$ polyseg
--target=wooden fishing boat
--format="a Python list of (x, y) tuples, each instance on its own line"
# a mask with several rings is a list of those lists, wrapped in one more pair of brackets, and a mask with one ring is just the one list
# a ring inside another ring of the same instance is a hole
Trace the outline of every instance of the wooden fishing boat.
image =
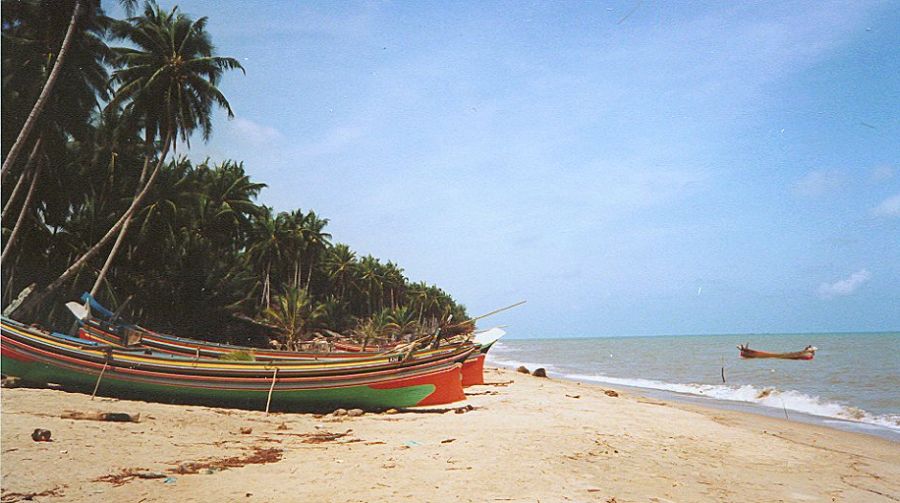
[[(337, 352), (323, 353), (276, 351), (218, 344), (196, 340), (173, 337), (142, 330), (138, 345), (148, 348), (157, 353), (190, 358), (194, 361), (201, 359), (219, 359), (228, 354), (238, 351), (251, 353), (257, 361), (264, 362), (320, 361), (325, 362), (356, 361), (385, 356), (381, 353), (341, 353)], [(122, 344), (122, 336), (118, 335), (123, 330), (97, 320), (85, 320), (79, 331), (79, 336), (83, 339), (121, 348), (130, 347)], [(474, 350), (462, 363), (462, 383), (464, 387), (484, 383), (483, 370), (485, 355), (476, 344)], [(447, 346), (436, 350), (430, 349), (416, 351), (410, 357), (413, 362), (446, 354)]]
[[(449, 359), (461, 362), (476, 349), (470, 344), (444, 348), (420, 356), (412, 355), (407, 359), (401, 354), (383, 355), (361, 358), (334, 360), (237, 361), (189, 357), (159, 353), (149, 349), (132, 348), (117, 355), (117, 362), (130, 368), (152, 371), (224, 377), (269, 377), (276, 367), (282, 377), (335, 376), (388, 370), (389, 371)], [(48, 346), (54, 351), (65, 352), (70, 348), (60, 345), (60, 339), (67, 337), (57, 334), (26, 333), (22, 329), (11, 326), (4, 326), (8, 337), (27, 337)], [(101, 353), (92, 357), (102, 364), (105, 358)]]
[[(37, 330), (3, 318), (0, 333), (0, 350), (3, 374), (17, 377), (26, 383), (56, 383), (77, 391), (95, 390), (102, 395), (156, 401), (216, 405), (253, 409), (271, 408), (278, 410), (332, 410), (339, 407), (349, 408), (380, 409), (451, 403), (465, 398), (461, 384), (461, 357), (457, 355), (415, 365), (337, 375), (294, 375), (282, 372), (282, 364), (268, 364), (268, 373), (237, 377), (228, 373), (186, 373), (180, 367), (178, 372), (134, 364), (135, 351), (110, 346)], [(170, 357), (175, 367), (185, 363)], [(160, 358), (152, 355), (140, 355), (140, 358)]]
[(743, 358), (771, 358), (797, 360), (811, 360), (814, 358), (817, 348), (813, 346), (808, 346), (802, 351), (783, 353), (774, 353), (749, 349), (749, 344), (737, 345), (740, 352), (740, 356)]
[[(221, 358), (231, 353), (240, 352), (251, 352), (255, 360), (264, 361), (340, 361), (346, 361), (352, 359), (384, 357), (384, 353), (374, 352), (302, 352), (264, 349), (216, 343), (161, 334), (142, 327), (111, 322), (88, 316), (77, 303), (69, 303), (69, 307), (80, 320), (81, 326), (80, 337), (111, 345), (124, 346), (141, 345), (163, 353), (198, 358)], [(475, 342), (476, 351), (463, 361), (463, 386), (483, 384), (483, 356), (495, 341), (506, 333), (500, 329), (496, 328), (476, 334)], [(441, 354), (451, 345), (436, 349), (426, 349), (413, 352), (410, 356), (414, 361), (425, 359)], [(83, 300), (89, 300), (93, 311), (109, 318), (114, 317), (111, 312), (90, 297), (83, 297)]]

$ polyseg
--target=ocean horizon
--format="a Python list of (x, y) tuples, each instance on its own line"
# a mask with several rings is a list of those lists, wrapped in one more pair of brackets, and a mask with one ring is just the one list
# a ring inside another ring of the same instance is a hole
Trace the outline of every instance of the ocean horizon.
[[(769, 415), (785, 416), (847, 430), (868, 433), (900, 441), (900, 360), (895, 356), (900, 348), (900, 332), (819, 332), (797, 333), (613, 336), (546, 338), (503, 338), (488, 353), (488, 364), (513, 368), (523, 365), (530, 369), (543, 366), (552, 377), (639, 389), (648, 393), (714, 407), (736, 408)], [(766, 359), (741, 359), (736, 345), (749, 343), (752, 349), (776, 352), (797, 351), (811, 344), (819, 349), (812, 361)]]

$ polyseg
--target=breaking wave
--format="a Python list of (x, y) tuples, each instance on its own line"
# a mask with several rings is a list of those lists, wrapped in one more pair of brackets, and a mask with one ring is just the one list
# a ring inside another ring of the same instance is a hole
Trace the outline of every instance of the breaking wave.
[(621, 378), (595, 374), (562, 373), (551, 364), (522, 361), (506, 358), (506, 353), (516, 353), (514, 349), (500, 346), (496, 354), (488, 353), (488, 363), (513, 368), (524, 366), (530, 369), (543, 367), (550, 371), (556, 371), (559, 376), (567, 379), (658, 390), (696, 396), (706, 397), (718, 400), (748, 403), (822, 417), (886, 427), (900, 432), (900, 414), (873, 415), (859, 408), (831, 402), (793, 390), (781, 390), (771, 387), (758, 387), (751, 385), (732, 386), (724, 385), (671, 383), (657, 380), (635, 378)]

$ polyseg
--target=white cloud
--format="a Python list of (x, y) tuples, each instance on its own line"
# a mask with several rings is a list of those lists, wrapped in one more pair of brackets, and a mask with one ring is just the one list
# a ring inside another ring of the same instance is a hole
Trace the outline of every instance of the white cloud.
[(853, 294), (857, 289), (871, 278), (871, 274), (866, 268), (853, 273), (848, 277), (837, 281), (833, 283), (827, 283), (823, 282), (818, 289), (819, 296), (826, 299)]
[(296, 157), (309, 158), (314, 158), (323, 156), (336, 154), (349, 148), (354, 146), (356, 142), (366, 134), (366, 128), (358, 124), (348, 124), (334, 127), (330, 129), (317, 139), (311, 142), (299, 145), (295, 152)]
[(890, 217), (900, 217), (900, 193), (897, 194), (886, 199), (873, 209), (872, 212), (875, 216)]
[(794, 192), (802, 196), (811, 197), (818, 197), (835, 190), (839, 188), (843, 181), (843, 176), (838, 171), (813, 170), (808, 173), (794, 183)]
[(893, 177), (894, 173), (894, 170), (891, 166), (884, 165), (873, 168), (871, 172), (871, 180), (874, 182), (878, 182), (887, 180)]
[(232, 120), (230, 126), (234, 133), (242, 140), (254, 146), (262, 146), (269, 145), (283, 138), (283, 135), (276, 129), (272, 127), (259, 124), (251, 120), (239, 117)]

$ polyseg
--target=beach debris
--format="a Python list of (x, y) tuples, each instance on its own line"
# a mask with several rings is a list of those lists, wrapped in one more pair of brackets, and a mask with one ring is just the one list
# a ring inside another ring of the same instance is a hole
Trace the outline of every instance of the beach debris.
[(580, 395), (571, 395), (567, 394), (564, 396), (571, 398), (576, 399), (580, 398)]
[(399, 413), (398, 409), (394, 408), (390, 408), (392, 409), (388, 409), (383, 413), (390, 415), (396, 414)]
[(169, 476), (170, 477), (167, 477), (162, 481), (166, 484), (175, 484), (177, 481), (177, 479), (178, 478)]
[(69, 410), (67, 410), (62, 413), (60, 417), (64, 419), (83, 420), (89, 420), (115, 422), (140, 422), (141, 415), (115, 412), (84, 412)]
[(302, 443), (306, 443), (315, 444), (333, 441), (342, 438), (351, 434), (353, 430), (348, 428), (344, 433), (323, 431), (311, 433), (273, 433), (276, 435), (282, 435), (299, 437), (303, 438)]
[(141, 468), (130, 468), (126, 469), (122, 469), (120, 472), (103, 476), (93, 480), (96, 482), (106, 482), (116, 486), (120, 486), (136, 478), (145, 479), (165, 479), (169, 477), (166, 474), (157, 472), (148, 471)]
[(500, 393), (496, 391), (492, 391), (488, 390), (490, 391), (476, 392), (465, 392), (466, 397), (467, 396), (472, 396), (491, 395), (497, 395)]
[(347, 411), (347, 416), (352, 417), (356, 417), (364, 415), (366, 413), (361, 409), (351, 409)]
[(289, 429), (285, 422), (281, 422), (276, 428), (276, 430), (281, 430), (281, 431)]
[(483, 386), (494, 386), (505, 387), (514, 382), (515, 381), (509, 380), (511, 381), (497, 382), (487, 382), (480, 384)]
[(453, 442), (457, 439), (454, 438), (451, 438), (443, 440), (439, 443), (444, 444), (445, 444)]
[(413, 440), (411, 440), (403, 442), (403, 445), (406, 447), (410, 447), (422, 445), (418, 442)]
[(619, 397), (619, 395), (616, 391), (612, 390), (604, 390), (604, 394), (607, 396), (612, 397)]
[(51, 431), (45, 429), (37, 428), (31, 433), (31, 438), (36, 442), (51, 442)]
[(458, 407), (454, 409), (454, 413), (458, 414), (462, 414), (471, 411), (475, 409), (475, 407), (471, 405), (465, 405), (467, 406)]
[(255, 447), (253, 451), (247, 455), (243, 456), (234, 456), (226, 458), (214, 459), (192, 462), (184, 462), (180, 463), (174, 468), (169, 470), (170, 473), (183, 474), (197, 474), (206, 469), (213, 469), (220, 471), (229, 468), (237, 468), (252, 464), (264, 464), (276, 462), (282, 459), (283, 450), (279, 448), (267, 448)]
[(531, 374), (532, 376), (545, 378), (547, 377), (546, 370), (543, 368), (536, 368)]
[(342, 433), (326, 432), (321, 432), (313, 434), (308, 435), (302, 442), (304, 443), (315, 444), (334, 441), (338, 439), (342, 438), (350, 434), (353, 431), (349, 429), (347, 431)]
[(146, 479), (155, 479), (164, 478), (168, 477), (163, 473), (155, 472), (151, 472), (136, 472), (135, 475), (137, 478)]
[(251, 434), (253, 430), (252, 427), (241, 427), (239, 430), (240, 434)]
[(11, 376), (3, 376), (0, 382), (0, 387), (5, 388), (13, 388), (18, 386), (19, 382), (19, 378)]
[(345, 409), (341, 408), (335, 410), (332, 414), (334, 416), (338, 417), (342, 416), (346, 416), (349, 412)]
[[(4, 492), (0, 501), (4, 503), (9, 503), (21, 501), (33, 501), (35, 498), (48, 496), (53, 497), (61, 497), (63, 494), (60, 487), (46, 490), (39, 492), (20, 493), (12, 492)], [(64, 485), (63, 487), (68, 487)]]
[(517, 372), (525, 374), (530, 374), (530, 372), (527, 367), (523, 366), (519, 366), (516, 370)]

